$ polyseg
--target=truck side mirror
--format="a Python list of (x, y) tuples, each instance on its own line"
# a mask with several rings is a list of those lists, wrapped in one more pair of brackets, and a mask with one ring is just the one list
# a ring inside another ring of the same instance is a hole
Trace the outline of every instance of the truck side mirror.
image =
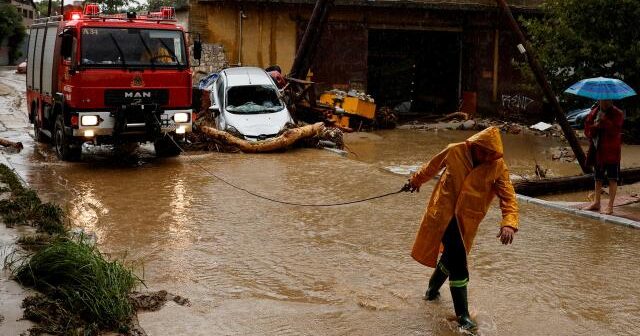
[(202, 42), (198, 40), (196, 41), (194, 41), (194, 59), (199, 60), (201, 59), (202, 55)]
[(72, 57), (73, 53), (73, 31), (70, 29), (66, 29), (68, 30), (65, 30), (60, 34), (62, 38), (61, 41), (61, 47), (60, 52), (63, 59), (69, 59)]

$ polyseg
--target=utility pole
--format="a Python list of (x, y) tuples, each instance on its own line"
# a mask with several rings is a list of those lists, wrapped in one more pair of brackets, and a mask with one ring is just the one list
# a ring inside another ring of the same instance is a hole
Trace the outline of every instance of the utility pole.
[(578, 141), (574, 131), (569, 124), (566, 118), (565, 114), (544, 74), (542, 67), (539, 62), (533, 48), (524, 35), (505, 0), (496, 0), (507, 18), (512, 30), (516, 35), (520, 42), (518, 46), (519, 51), (525, 55), (538, 83), (542, 89), (547, 100), (551, 103), (556, 119), (560, 125), (564, 134), (570, 145), (582, 169), (583, 173), (587, 174), (592, 172), (591, 167), (587, 166), (586, 161), (586, 156)]
[(333, 0), (317, 0), (313, 11), (297, 51), (289, 76), (293, 78), (304, 80), (306, 77), (317, 49), (317, 46), (323, 33), (327, 23), (330, 10), (333, 5)]

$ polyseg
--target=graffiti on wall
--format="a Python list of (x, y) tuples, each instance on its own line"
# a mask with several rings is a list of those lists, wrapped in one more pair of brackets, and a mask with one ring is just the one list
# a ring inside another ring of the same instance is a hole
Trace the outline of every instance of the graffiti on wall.
[(502, 110), (507, 111), (518, 112), (522, 112), (526, 111), (531, 104), (535, 102), (535, 100), (524, 95), (520, 94), (512, 94), (514, 95), (506, 94), (502, 94), (501, 100), (501, 104)]

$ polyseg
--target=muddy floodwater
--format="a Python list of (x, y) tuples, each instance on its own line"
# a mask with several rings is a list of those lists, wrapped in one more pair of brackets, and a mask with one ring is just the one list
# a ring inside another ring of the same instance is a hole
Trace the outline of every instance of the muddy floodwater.
[[(52, 157), (51, 150), (29, 143), (21, 155), (11, 156), (11, 163), (44, 197), (64, 205), (73, 219), (72, 225), (95, 234), (102, 250), (145, 265), (141, 270), (150, 289), (164, 289), (191, 299), (190, 308), (169, 304), (158, 312), (140, 314), (141, 325), (152, 335), (458, 335), (455, 324), (448, 320), (453, 314), (451, 299), (446, 286), (440, 302), (424, 302), (422, 298), (431, 270), (416, 263), (408, 255), (433, 183), (427, 183), (419, 194), (402, 194), (361, 204), (327, 208), (305, 208), (276, 204), (239, 191), (211, 176), (210, 172), (242, 187), (280, 200), (319, 203), (349, 200), (399, 190), (406, 178), (390, 171), (409, 169), (441, 150), (447, 143), (464, 139), (471, 133), (396, 130), (366, 134), (352, 134), (346, 139), (352, 154), (345, 158), (324, 150), (302, 149), (271, 155), (195, 154), (157, 161), (146, 147), (140, 149), (134, 164), (119, 164), (107, 155), (90, 155), (80, 164), (63, 163)], [(495, 203), (481, 225), (470, 259), (470, 310), (478, 321), (481, 335), (636, 335), (640, 333), (640, 231), (565, 214), (532, 205), (521, 204), (521, 228), (513, 245), (505, 248), (495, 239), (501, 215)], [(504, 136), (506, 156), (514, 174), (531, 175), (535, 160), (543, 164), (556, 176), (580, 173), (577, 164), (550, 162), (544, 148), (562, 144), (552, 139), (521, 136)], [(625, 147), (625, 165), (640, 165), (640, 149)]]

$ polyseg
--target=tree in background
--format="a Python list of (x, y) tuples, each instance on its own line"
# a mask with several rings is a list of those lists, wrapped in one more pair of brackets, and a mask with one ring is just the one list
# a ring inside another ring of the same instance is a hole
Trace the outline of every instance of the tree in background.
[(134, 6), (137, 5), (137, 1), (133, 0), (96, 0), (95, 3), (100, 4), (102, 12), (106, 14), (112, 14), (121, 12), (125, 11)]
[[(36, 6), (36, 11), (40, 17), (45, 17), (47, 16), (47, 12), (49, 9), (49, 2), (48, 0), (44, 0), (39, 2), (33, 2)], [(52, 15), (56, 13), (56, 12), (60, 6), (58, 5), (59, 1), (54, 1), (51, 5), (51, 11)]]
[(0, 3), (0, 43), (4, 42), (5, 39), (8, 40), (9, 52), (9, 64), (13, 64), (21, 55), (20, 46), (26, 36), (25, 29), (22, 22), (22, 17), (14, 6), (4, 3)]
[[(636, 90), (640, 91), (640, 23), (640, 1), (636, 0), (547, 0), (542, 7), (544, 13), (542, 17), (525, 20), (524, 24), (549, 79), (557, 92), (561, 92), (572, 84), (582, 79), (599, 76), (618, 78), (624, 81)], [(627, 125), (640, 128), (640, 100), (636, 97), (619, 102), (628, 112)]]
[(148, 10), (151, 11), (159, 11), (162, 6), (171, 6), (177, 8), (175, 9), (180, 9), (184, 8), (188, 6), (188, 0), (168, 1), (170, 0), (149, 0), (148, 3)]

